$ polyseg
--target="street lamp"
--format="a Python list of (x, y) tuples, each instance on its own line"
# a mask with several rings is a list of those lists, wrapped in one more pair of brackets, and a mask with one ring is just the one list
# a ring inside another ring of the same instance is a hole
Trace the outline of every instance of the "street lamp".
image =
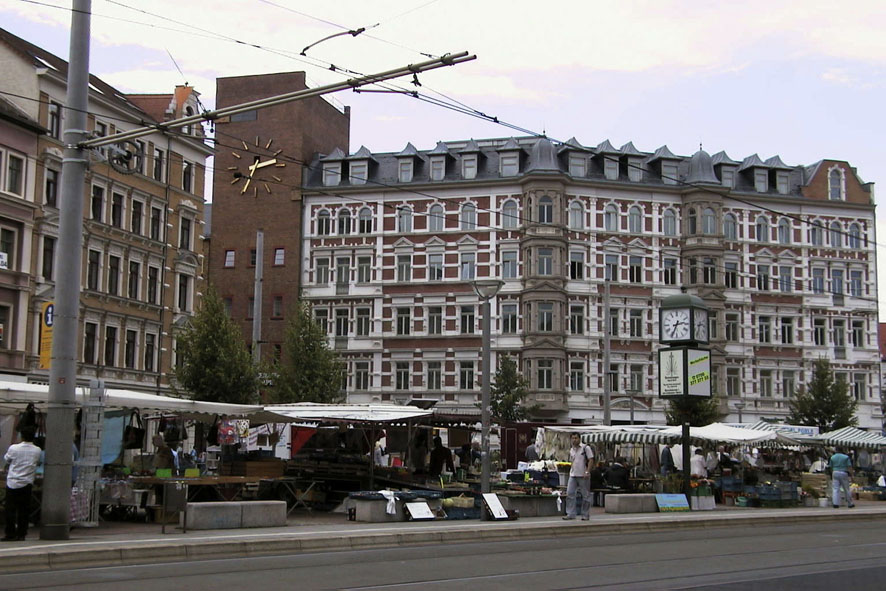
[(490, 447), (491, 363), (491, 335), (490, 312), (490, 301), (499, 291), (504, 284), (502, 280), (476, 280), (471, 284), (475, 292), (481, 300), (482, 330), (482, 347), (481, 362), (483, 370), (481, 386), (481, 493), (489, 493), (491, 489), (490, 485), (491, 467)]
[(743, 422), (742, 417), (742, 410), (745, 408), (746, 404), (742, 401), (740, 400), (734, 403), (734, 407), (738, 412), (738, 417), (740, 425)]

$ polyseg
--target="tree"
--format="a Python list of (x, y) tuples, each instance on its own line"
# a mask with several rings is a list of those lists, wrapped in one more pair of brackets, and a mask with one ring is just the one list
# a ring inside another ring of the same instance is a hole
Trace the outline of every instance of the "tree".
[(176, 353), (180, 361), (175, 370), (175, 376), (179, 387), (189, 392), (194, 399), (203, 401), (246, 404), (255, 401), (259, 385), (259, 376), (240, 329), (229, 317), (220, 298), (211, 284), (206, 290), (199, 308), (187, 327), (177, 334)]
[(268, 393), (270, 401), (278, 403), (312, 402), (331, 403), (340, 401), (343, 372), (343, 365), (334, 351), (329, 349), (325, 330), (319, 326), (312, 317), (310, 305), (306, 302), (298, 302), (287, 324), (282, 358), (273, 370), (275, 375)]
[(688, 415), (689, 426), (704, 426), (721, 420), (725, 416), (719, 409), (719, 400), (715, 395), (709, 398), (694, 396), (681, 396), (671, 399), (666, 414), (667, 425), (682, 425)]
[(815, 362), (813, 376), (807, 388), (799, 388), (795, 396), (789, 403), (791, 413), (788, 420), (793, 424), (816, 426), (823, 432), (830, 431), (857, 424), (856, 412), (858, 403), (849, 393), (848, 384), (844, 381), (835, 379), (828, 360), (820, 359)]
[(513, 422), (527, 420), (539, 406), (537, 405), (525, 406), (524, 402), (529, 393), (529, 381), (517, 371), (517, 363), (511, 356), (503, 356), (498, 369), (491, 382), (490, 395), (491, 414), (499, 420)]

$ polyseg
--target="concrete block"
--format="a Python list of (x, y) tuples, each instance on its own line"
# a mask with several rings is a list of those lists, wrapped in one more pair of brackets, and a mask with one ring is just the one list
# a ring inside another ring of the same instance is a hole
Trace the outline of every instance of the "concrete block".
[(271, 527), (286, 526), (287, 508), (285, 501), (245, 501), (241, 502), (242, 514), (242, 527)]
[(219, 529), (231, 529), (240, 528), (242, 524), (242, 508), (240, 502), (199, 502), (187, 504), (186, 528), (190, 530)]
[(658, 512), (658, 508), (654, 494), (607, 494), (605, 498), (605, 513), (633, 513)]
[(353, 499), (355, 508), (355, 520), (361, 522), (374, 522), (405, 521), (403, 505), (401, 501), (396, 501), (396, 511), (393, 515), (386, 513), (387, 500), (380, 500)]

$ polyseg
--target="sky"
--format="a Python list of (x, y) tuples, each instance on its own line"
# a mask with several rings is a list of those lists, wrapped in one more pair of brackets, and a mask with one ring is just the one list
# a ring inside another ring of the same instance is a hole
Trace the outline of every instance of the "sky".
[[(340, 81), (345, 75), (330, 69), (330, 64), (367, 75), (448, 53), (470, 51), (477, 60), (421, 74), (419, 90), (562, 142), (572, 137), (590, 147), (608, 138), (616, 147), (632, 140), (638, 149), (650, 152), (665, 144), (676, 154), (691, 155), (701, 144), (709, 154), (724, 150), (737, 161), (757, 152), (763, 160), (778, 154), (787, 165), (811, 164), (823, 158), (847, 160), (865, 182), (886, 183), (886, 147), (883, 111), (886, 76), (886, 1), (858, 0), (848, 3), (813, 0), (746, 0), (740, 3), (715, 0), (565, 0), (549, 3), (521, 0), (337, 0), (333, 2), (299, 2), (292, 0), (120, 0), (92, 0), (91, 72), (124, 92), (163, 93), (186, 81), (197, 89), (206, 108), (213, 108), (216, 77), (305, 70), (312, 86)], [(396, 93), (333, 94), (333, 100), (351, 107), (351, 153), (363, 145), (373, 152), (399, 151), (410, 141), (419, 149), (432, 149), (437, 141), (526, 135), (513, 129)], [(67, 59), (71, 3), (59, 0), (0, 0), (0, 26)], [(879, 275), (886, 282), (886, 213), (878, 211)], [(881, 316), (886, 321), (886, 288), (880, 290)], [(358, 36), (346, 34), (314, 44), (328, 35), (364, 29)], [(407, 78), (397, 86), (415, 89)]]

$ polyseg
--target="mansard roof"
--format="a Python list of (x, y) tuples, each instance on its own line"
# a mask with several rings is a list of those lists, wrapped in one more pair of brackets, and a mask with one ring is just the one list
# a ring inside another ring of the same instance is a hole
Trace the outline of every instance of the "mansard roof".
[(792, 167), (788, 166), (782, 161), (778, 155), (776, 155), (766, 160), (764, 164), (771, 169), (792, 170)]
[(633, 143), (629, 141), (620, 148), (621, 155), (632, 156), (647, 156), (644, 153), (637, 150)]
[(411, 142), (408, 142), (405, 148), (399, 153), (397, 155), (398, 158), (408, 158), (406, 157), (420, 158), (420, 155), (418, 151)]
[(752, 155), (745, 158), (741, 163), (738, 170), (743, 171), (749, 168), (767, 168), (766, 164), (759, 158), (759, 157), (756, 153)]
[(340, 148), (336, 147), (331, 153), (320, 158), (320, 162), (330, 162), (341, 161), (346, 159), (346, 155)]
[(657, 160), (663, 159), (670, 160), (680, 160), (680, 158), (673, 154), (665, 144), (656, 150), (652, 156), (647, 159), (647, 162), (653, 162)]
[(376, 161), (372, 154), (365, 145), (361, 145), (360, 149), (356, 152), (345, 159), (350, 161), (357, 160), (369, 160)]
[(725, 151), (720, 151), (712, 156), (712, 163), (714, 166), (721, 165), (737, 165), (741, 163), (731, 159)]
[(616, 149), (610, 142), (607, 138), (597, 146), (595, 151), (600, 154), (619, 154), (620, 150)]

